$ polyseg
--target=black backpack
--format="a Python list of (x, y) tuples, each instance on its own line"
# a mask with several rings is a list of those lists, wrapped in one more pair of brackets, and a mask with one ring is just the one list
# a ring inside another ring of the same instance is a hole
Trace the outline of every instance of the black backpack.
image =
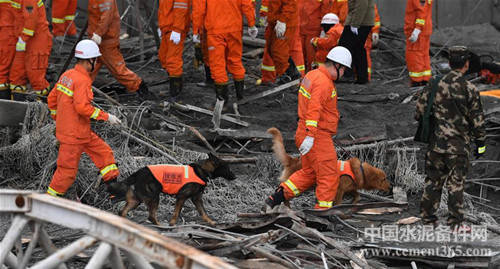
[(431, 112), (439, 82), (442, 78), (442, 76), (437, 76), (430, 80), (431, 91), (430, 91), (428, 100), (424, 114), (420, 119), (418, 124), (418, 128), (416, 133), (414, 137), (414, 141), (418, 142), (429, 143), (430, 137), (434, 133), (435, 125), (435, 119)]

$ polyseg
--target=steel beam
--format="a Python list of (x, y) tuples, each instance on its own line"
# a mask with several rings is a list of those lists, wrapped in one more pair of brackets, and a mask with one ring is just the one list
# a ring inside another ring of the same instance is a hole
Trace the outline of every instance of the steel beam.
[(56, 252), (45, 259), (37, 263), (29, 269), (39, 269), (54, 268), (58, 266), (90, 246), (91, 246), (98, 241), (92, 236), (85, 236), (65, 247)]
[(94, 254), (87, 265), (86, 265), (85, 269), (99, 269), (105, 264), (106, 260), (108, 257), (112, 250), (112, 246), (106, 242), (102, 242), (95, 252)]
[[(216, 257), (211, 256), (194, 248), (176, 241), (119, 216), (76, 202), (60, 198), (53, 197), (47, 194), (18, 192), (30, 205), (29, 210), (24, 215), (35, 220), (54, 223), (73, 229), (78, 229), (99, 240), (113, 245), (123, 250), (142, 256), (149, 262), (154, 262), (160, 265), (170, 268), (237, 268)], [(116, 250), (111, 259), (113, 264), (119, 266), (120, 262), (117, 258)], [(11, 212), (12, 206), (0, 206), (0, 212)], [(42, 230), (40, 242), (46, 244), (46, 233)], [(9, 199), (18, 199), (11, 190)], [(4, 191), (0, 189), (0, 197), (3, 196)], [(6, 201), (7, 204), (12, 202)]]
[(15, 215), (12, 221), (11, 225), (9, 229), (0, 243), (0, 264), (4, 264), (5, 259), (10, 252), (13, 246), (18, 239), (29, 220), (25, 217), (21, 215)]

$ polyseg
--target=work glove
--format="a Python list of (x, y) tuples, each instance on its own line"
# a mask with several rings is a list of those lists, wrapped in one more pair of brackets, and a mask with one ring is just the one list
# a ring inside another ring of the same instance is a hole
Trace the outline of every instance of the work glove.
[(160, 39), (161, 39), (162, 35), (162, 32), (160, 28), (157, 28), (157, 32)]
[(474, 153), (476, 159), (481, 157), (485, 153), (486, 149), (486, 146), (484, 145), (484, 141), (480, 141), (476, 140), (476, 149)]
[(26, 49), (26, 44), (24, 40), (20, 37), (18, 37), (18, 42), (16, 44), (16, 51), (20, 52), (24, 52)]
[(275, 30), (277, 38), (281, 38), (280, 39), (284, 38), (284, 37), (286, 30), (286, 23), (280, 22), (279, 19), (276, 23), (274, 30)]
[(248, 33), (251, 38), (255, 39), (257, 37), (258, 31), (257, 27), (255, 26), (250, 27), (248, 29)]
[(109, 118), (108, 116), (108, 122), (111, 124), (115, 125), (119, 125), (121, 124), (121, 120), (119, 118), (112, 114), (108, 114)]
[(410, 37), (409, 36), (409, 41), (412, 43), (416, 42), (418, 39), (419, 35), (421, 31), (420, 29), (416, 28), (415, 28), (412, 33)]
[(350, 28), (352, 33), (355, 33), (353, 34), (358, 35), (358, 28), (351, 25)]
[(198, 43), (202, 42), (200, 40), (199, 34), (194, 34), (192, 38), (193, 43)]
[(170, 40), (176, 45), (180, 43), (181, 38), (181, 34), (177, 32), (173, 31), (172, 31), (170, 36)]
[(372, 45), (375, 46), (378, 44), (379, 38), (379, 34), (377, 33), (372, 33)]
[(101, 35), (100, 37), (98, 34), (94, 33), (93, 34), (91, 38), (91, 40), (92, 40), (98, 45), (100, 45), (102, 41)]
[(268, 26), (267, 25), (267, 16), (261, 16), (259, 19), (259, 24), (264, 27)]
[(299, 148), (299, 153), (300, 151), (301, 155), (305, 155), (310, 151), (313, 146), (314, 142), (314, 137), (306, 136)]
[(310, 42), (314, 48), (315, 47), (317, 46), (317, 42), (318, 38), (317, 37), (313, 37), (310, 41)]

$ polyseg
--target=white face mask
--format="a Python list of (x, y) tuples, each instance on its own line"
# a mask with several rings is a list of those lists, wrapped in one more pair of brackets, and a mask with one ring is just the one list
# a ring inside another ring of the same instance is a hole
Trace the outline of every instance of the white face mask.
[(325, 34), (324, 30), (322, 30), (319, 37), (322, 38), (326, 36), (326, 32)]

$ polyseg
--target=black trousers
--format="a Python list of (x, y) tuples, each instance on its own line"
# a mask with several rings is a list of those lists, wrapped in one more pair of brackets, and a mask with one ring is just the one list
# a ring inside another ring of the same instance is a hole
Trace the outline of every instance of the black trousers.
[(369, 33), (370, 33), (372, 26), (362, 26), (358, 28), (358, 35), (354, 34), (351, 30), (350, 26), (346, 25), (342, 33), (339, 41), (339, 45), (347, 48), (351, 53), (353, 61), (352, 67), (355, 69), (357, 76), (357, 83), (363, 83), (363, 84), (368, 82), (368, 76), (367, 57), (366, 52), (364, 46)]

